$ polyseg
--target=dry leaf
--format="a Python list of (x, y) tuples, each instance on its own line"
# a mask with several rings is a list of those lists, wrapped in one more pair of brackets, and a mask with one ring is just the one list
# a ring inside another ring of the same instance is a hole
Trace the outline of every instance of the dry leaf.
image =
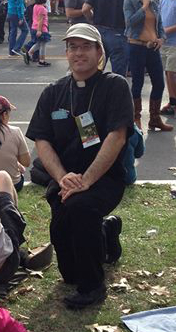
[(22, 295), (28, 292), (35, 291), (35, 287), (34, 289), (32, 285), (31, 285), (27, 287), (22, 287), (18, 289), (19, 290), (14, 293), (15, 294), (21, 294)]
[(43, 277), (43, 272), (41, 271), (36, 271), (30, 270), (30, 276), (35, 276), (42, 279)]
[(86, 325), (85, 328), (88, 329), (92, 332), (121, 332), (121, 330), (116, 326), (112, 326), (108, 325), (100, 326), (96, 323), (97, 324), (90, 325)]
[(175, 171), (176, 169), (176, 167), (169, 167), (168, 170), (170, 170)]
[(25, 315), (18, 314), (18, 317), (24, 319), (28, 320), (31, 319), (27, 316), (23, 316)]
[(130, 314), (128, 313), (132, 310), (130, 309), (131, 308), (122, 310), (122, 313), (126, 314)]
[(128, 282), (126, 278), (121, 278), (120, 281), (120, 283), (114, 283), (111, 285), (110, 286), (113, 290), (117, 290), (121, 291), (130, 290), (131, 288), (131, 287)]
[(157, 272), (156, 277), (159, 277), (163, 276), (164, 272), (165, 271), (162, 271), (158, 273)]
[(141, 290), (149, 290), (151, 286), (145, 281), (144, 280), (141, 284), (137, 284), (137, 287)]
[(151, 286), (151, 287), (150, 291), (149, 291), (151, 295), (158, 295), (160, 296), (164, 295), (165, 296), (169, 296), (170, 294), (170, 293), (166, 288), (165, 286), (161, 287), (158, 285), (156, 286)]

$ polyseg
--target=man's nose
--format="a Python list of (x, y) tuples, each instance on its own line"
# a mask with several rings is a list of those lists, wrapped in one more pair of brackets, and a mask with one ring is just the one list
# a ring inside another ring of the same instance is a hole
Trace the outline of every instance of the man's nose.
[(78, 55), (82, 54), (83, 52), (83, 47), (81, 46), (77, 46), (76, 53)]

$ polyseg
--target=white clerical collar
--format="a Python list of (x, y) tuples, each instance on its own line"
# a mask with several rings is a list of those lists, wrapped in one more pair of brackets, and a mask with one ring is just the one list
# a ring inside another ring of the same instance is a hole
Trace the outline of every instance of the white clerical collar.
[(85, 81), (76, 81), (76, 85), (81, 88), (85, 87), (86, 85)]

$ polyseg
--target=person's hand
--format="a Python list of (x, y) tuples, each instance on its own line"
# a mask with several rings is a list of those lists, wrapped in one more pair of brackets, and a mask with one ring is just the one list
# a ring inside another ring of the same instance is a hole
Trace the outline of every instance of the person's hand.
[(67, 199), (72, 195), (76, 193), (82, 192), (87, 190), (89, 189), (89, 185), (85, 183), (83, 183), (81, 188), (75, 187), (76, 188), (71, 188), (66, 190), (62, 188), (60, 192), (59, 191), (59, 195), (63, 198), (61, 198), (61, 202), (64, 203), (66, 199)]
[(161, 48), (162, 45), (164, 41), (161, 37), (160, 39), (156, 39), (155, 42), (156, 46), (154, 48), (155, 51)]
[(150, 1), (151, 0), (144, 0), (143, 1), (142, 0), (143, 4), (142, 8), (144, 9), (147, 9), (149, 7)]
[(22, 25), (23, 23), (23, 19), (20, 19), (18, 22), (19, 25)]
[(26, 170), (24, 166), (18, 162), (18, 169), (21, 174), (24, 174)]
[(68, 173), (62, 177), (62, 178), (59, 182), (59, 187), (60, 185), (61, 189), (65, 190), (77, 188), (80, 189), (82, 188), (82, 174), (78, 174), (71, 172)]
[(42, 33), (41, 31), (37, 31), (36, 36), (39, 37), (43, 34)]

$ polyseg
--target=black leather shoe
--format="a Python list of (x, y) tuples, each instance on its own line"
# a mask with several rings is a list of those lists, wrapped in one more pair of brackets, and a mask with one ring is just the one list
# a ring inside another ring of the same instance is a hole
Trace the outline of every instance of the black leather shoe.
[(113, 216), (113, 215), (104, 219), (103, 226), (105, 230), (106, 234), (107, 253), (105, 263), (111, 264), (116, 262), (120, 257), (122, 253), (122, 249), (119, 238), (119, 234), (121, 233), (122, 227), (122, 221), (120, 217), (118, 216)]
[(100, 287), (87, 293), (81, 293), (77, 292), (74, 294), (64, 298), (64, 302), (66, 305), (68, 309), (82, 309), (92, 304), (96, 304), (102, 301), (106, 298), (106, 287), (103, 283)]

